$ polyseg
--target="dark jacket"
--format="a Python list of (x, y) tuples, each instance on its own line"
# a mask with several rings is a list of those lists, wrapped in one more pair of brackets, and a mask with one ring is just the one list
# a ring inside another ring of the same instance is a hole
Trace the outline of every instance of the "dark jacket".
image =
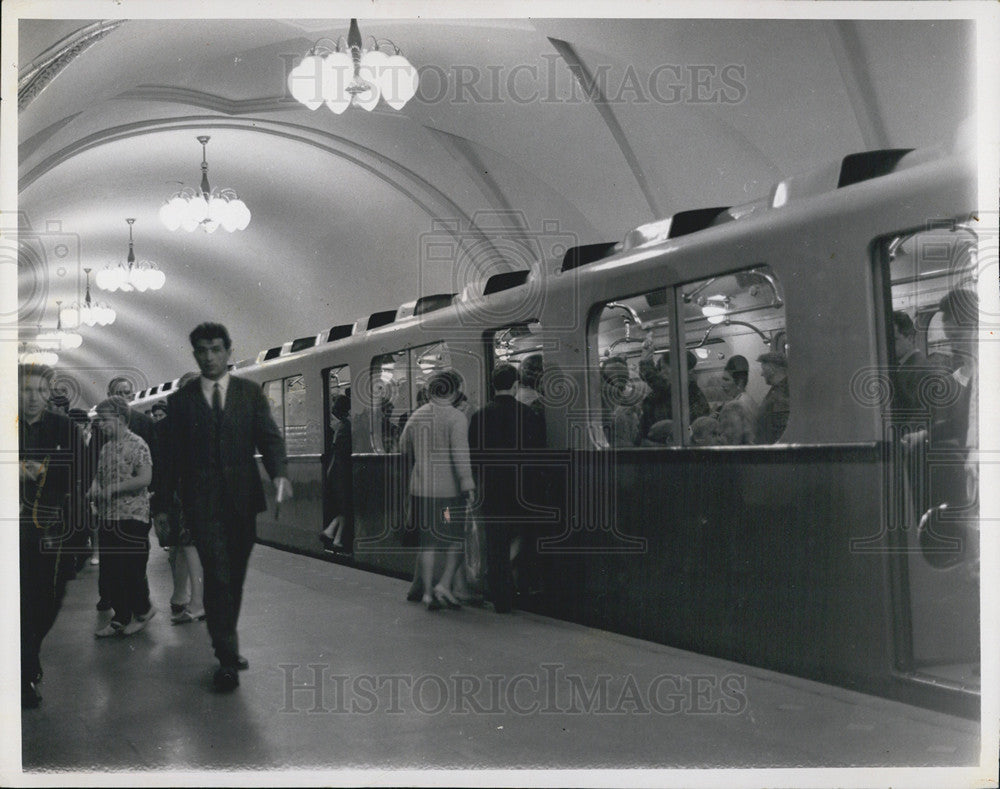
[(756, 431), (756, 441), (760, 444), (773, 444), (780, 440), (786, 428), (789, 419), (790, 411), (789, 386), (787, 378), (769, 388), (759, 410)]
[(55, 527), (63, 521), (66, 508), (82, 486), (81, 474), (85, 449), (81, 433), (66, 416), (46, 410), (35, 423), (30, 425), (19, 418), (19, 461), (31, 460), (43, 465), (46, 471), (36, 480), (23, 479), (20, 483), (20, 512), (22, 524), (27, 523), (40, 527)]
[(352, 494), (353, 488), (351, 458), (352, 446), (350, 416), (339, 423), (333, 432), (332, 443), (332, 450), (326, 473), (327, 488), (330, 504), (329, 519), (341, 515), (350, 520), (353, 511)]
[[(166, 512), (175, 492), (179, 493), (186, 525), (193, 535), (202, 534), (207, 517), (221, 505), (224, 512), (252, 524), (255, 514), (265, 509), (266, 501), (254, 453), (259, 451), (268, 474), (273, 478), (286, 475), (287, 464), (284, 441), (271, 415), (269, 407), (260, 387), (249, 381), (230, 375), (222, 421), (217, 433), (214, 416), (202, 392), (200, 378), (193, 380), (169, 397), (167, 428), (163, 436), (160, 473), (155, 475), (155, 493), (151, 508), (155, 514)], [(215, 471), (213, 458), (218, 452), (219, 470)]]
[(527, 474), (521, 475), (519, 465), (530, 456), (530, 451), (546, 447), (545, 421), (536, 410), (519, 402), (509, 395), (498, 395), (495, 400), (473, 414), (468, 432), (471, 461), (474, 469), (480, 469), (481, 507), (488, 514), (514, 514), (523, 509), (522, 505), (535, 499)]

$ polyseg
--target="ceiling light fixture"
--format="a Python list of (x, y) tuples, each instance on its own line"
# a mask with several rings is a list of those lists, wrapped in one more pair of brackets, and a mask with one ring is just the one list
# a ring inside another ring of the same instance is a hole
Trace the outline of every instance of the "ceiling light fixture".
[(24, 365), (47, 366), (52, 367), (56, 365), (59, 357), (56, 353), (50, 350), (44, 350), (35, 345), (27, 344), (22, 344), (19, 349), (18, 363)]
[(59, 323), (71, 328), (76, 328), (83, 324), (90, 326), (98, 325), (103, 326), (113, 324), (117, 316), (113, 309), (101, 303), (94, 303), (91, 298), (90, 285), (90, 276), (91, 268), (84, 268), (87, 280), (85, 298), (82, 304), (74, 303), (68, 307), (59, 309)]
[(63, 331), (62, 318), (61, 300), (57, 300), (57, 326), (54, 331), (45, 331), (38, 334), (34, 339), (34, 343), (41, 348), (55, 350), (80, 348), (83, 337), (79, 333)]
[(136, 220), (132, 218), (125, 219), (129, 225), (129, 247), (127, 259), (127, 265), (107, 266), (96, 274), (96, 283), (99, 288), (112, 292), (119, 290), (126, 292), (135, 290), (141, 292), (148, 290), (159, 290), (165, 284), (165, 275), (152, 262), (144, 260), (137, 262), (135, 257), (132, 227)]
[[(345, 45), (342, 35), (332, 50), (318, 42), (289, 74), (287, 84), (292, 96), (311, 110), (315, 110), (323, 103), (336, 114), (341, 114), (350, 106), (358, 106), (371, 112), (382, 97), (394, 110), (399, 110), (416, 94), (419, 84), (419, 74), (391, 40), (371, 38), (372, 48), (364, 49), (356, 18), (351, 20)], [(389, 55), (380, 48), (384, 45), (390, 46), (393, 54)]]
[(190, 233), (199, 227), (212, 234), (220, 225), (229, 232), (246, 229), (251, 218), (251, 212), (232, 188), (212, 189), (208, 181), (207, 146), (210, 136), (200, 136), (196, 138), (203, 146), (202, 177), (199, 189), (185, 187), (168, 199), (160, 209), (159, 216), (164, 225), (172, 231), (182, 228)]
[(719, 324), (724, 322), (727, 317), (730, 305), (730, 299), (722, 295), (715, 295), (707, 298), (701, 308), (702, 314), (710, 324)]

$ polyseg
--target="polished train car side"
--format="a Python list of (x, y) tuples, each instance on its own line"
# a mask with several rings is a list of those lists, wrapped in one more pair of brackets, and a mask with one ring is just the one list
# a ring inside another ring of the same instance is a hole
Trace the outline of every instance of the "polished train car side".
[[(929, 413), (897, 414), (892, 401), (893, 310), (912, 315), (924, 351), (945, 354), (937, 303), (955, 285), (975, 289), (974, 172), (966, 157), (902, 151), (863, 153), (777, 186), (766, 198), (741, 206), (686, 212), (632, 231), (622, 244), (573, 249), (560, 262), (498, 275), (458, 295), (436, 296), (270, 349), (234, 372), (262, 384), (287, 441), (296, 498), (258, 519), (260, 540), (305, 553), (325, 555), (316, 536), (325, 523), (323, 477), (330, 450), (329, 409), (333, 397), (351, 387), (355, 521), (353, 552), (336, 558), (401, 577), (412, 571), (413, 554), (399, 544), (406, 496), (406, 467), (394, 444), (407, 415), (419, 405), (421, 381), (438, 368), (459, 370), (472, 409), (487, 401), (489, 372), (500, 360), (516, 364), (541, 353), (548, 450), (527, 461), (525, 495), (538, 516), (532, 525), (545, 592), (524, 604), (552, 616), (969, 716), (978, 716), (979, 622), (973, 503), (955, 493), (954, 468), (963, 464), (967, 446), (930, 445), (917, 457), (907, 436), (928, 432)], [(782, 388), (788, 418), (758, 421), (756, 442), (701, 443), (698, 432), (732, 394), (732, 370), (742, 370), (746, 360), (745, 400), (771, 410)], [(164, 394), (140, 392), (142, 408)]]

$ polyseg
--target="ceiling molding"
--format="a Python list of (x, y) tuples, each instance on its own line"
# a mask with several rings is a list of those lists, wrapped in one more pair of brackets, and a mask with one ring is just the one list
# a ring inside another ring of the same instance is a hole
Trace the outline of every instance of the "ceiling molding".
[(246, 115), (252, 113), (263, 113), (287, 111), (302, 106), (292, 97), (265, 97), (241, 100), (231, 100), (221, 96), (198, 90), (181, 87), (161, 85), (140, 85), (112, 97), (116, 100), (127, 100), (157, 102), (188, 105), (232, 116)]
[(18, 158), (20, 162), (26, 161), (45, 143), (53, 136), (82, 114), (78, 112), (65, 117), (51, 124), (28, 139), (20, 144), (18, 148)]
[(646, 174), (622, 127), (597, 82), (571, 44), (549, 36), (548, 40), (560, 55), (603, 120), (625, 159), (650, 209), (653, 218), (658, 219), (664, 215), (651, 188)]
[(831, 20), (825, 27), (835, 61), (839, 70), (866, 149), (882, 149), (891, 147), (875, 88), (871, 78), (871, 68), (858, 32), (857, 23), (850, 20)]
[(27, 67), (18, 82), (18, 110), (22, 111), (77, 57), (84, 51), (122, 25), (128, 20), (113, 20), (99, 22), (83, 27), (45, 51)]
[[(466, 138), (428, 126), (424, 127), (433, 134), (459, 164), (468, 177), (475, 182), (492, 208), (510, 216), (520, 216), (514, 210), (495, 178), (490, 175), (489, 171), (480, 158), (473, 143)], [(516, 230), (523, 232), (527, 230), (522, 221), (517, 221)]]

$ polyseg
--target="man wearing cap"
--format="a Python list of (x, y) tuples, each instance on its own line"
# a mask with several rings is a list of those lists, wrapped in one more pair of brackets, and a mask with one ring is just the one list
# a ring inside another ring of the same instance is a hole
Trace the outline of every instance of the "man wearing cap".
[(790, 410), (789, 393), (787, 374), (787, 360), (784, 354), (777, 352), (767, 352), (758, 357), (763, 377), (770, 388), (761, 404), (757, 418), (756, 439), (759, 444), (773, 444), (780, 440), (788, 422)]

